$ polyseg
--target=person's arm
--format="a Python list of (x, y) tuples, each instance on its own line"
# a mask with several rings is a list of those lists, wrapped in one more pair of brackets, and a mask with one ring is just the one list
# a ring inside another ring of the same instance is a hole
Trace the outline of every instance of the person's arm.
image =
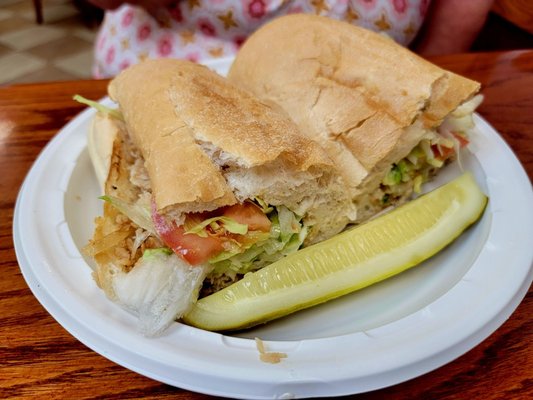
[(422, 29), (420, 38), (414, 50), (423, 55), (432, 55), (458, 53), (468, 51), (485, 23), (488, 14), (493, 4), (493, 0), (433, 0)]

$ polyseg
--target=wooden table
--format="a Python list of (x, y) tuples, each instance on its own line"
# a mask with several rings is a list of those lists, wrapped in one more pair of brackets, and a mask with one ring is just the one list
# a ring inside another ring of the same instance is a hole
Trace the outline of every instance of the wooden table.
[[(33, 84), (0, 88), (0, 236), (0, 263), (2, 276), (0, 283), (0, 398), (27, 397), (78, 399), (93, 398), (105, 399), (152, 398), (206, 399), (210, 396), (189, 392), (148, 379), (117, 365), (85, 347), (61, 327), (36, 300), (21, 275), (13, 249), (12, 228), (13, 209), (19, 188), (27, 172), (43, 147), (58, 130), (84, 108), (70, 99), (76, 92), (89, 98), (99, 98), (105, 94), (106, 81), (78, 81), (70, 82)], [(528, 399), (533, 398), (533, 291), (531, 290), (511, 318), (485, 341), (458, 359), (419, 378), (388, 388), (354, 397), (361, 399)], [(515, 51), (503, 53), (455, 55), (435, 58), (435, 62), (447, 68), (483, 82), (486, 99), (479, 111), (501, 134), (514, 150), (532, 179), (533, 175), (533, 51)]]

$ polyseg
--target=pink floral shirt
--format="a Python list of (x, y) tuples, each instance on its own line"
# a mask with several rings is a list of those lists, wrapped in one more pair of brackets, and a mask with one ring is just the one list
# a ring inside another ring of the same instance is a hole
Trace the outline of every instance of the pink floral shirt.
[(234, 55), (247, 37), (260, 26), (273, 18), (290, 13), (313, 13), (347, 21), (360, 26), (387, 34), (403, 45), (408, 45), (415, 36), (423, 22), (430, 0), (181, 0), (170, 6), (160, 10), (156, 17), (149, 14), (142, 9), (129, 5), (124, 5), (114, 11), (107, 12), (99, 32), (95, 46), (95, 63), (93, 69), (95, 78), (104, 78), (113, 77), (123, 69), (146, 58), (172, 57), (199, 62)]

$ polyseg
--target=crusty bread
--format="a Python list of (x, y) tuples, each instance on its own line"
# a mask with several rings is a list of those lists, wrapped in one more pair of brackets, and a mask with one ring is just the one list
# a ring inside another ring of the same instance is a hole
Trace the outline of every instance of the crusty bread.
[(102, 194), (105, 194), (105, 187), (109, 172), (111, 168), (111, 163), (114, 145), (120, 133), (120, 125), (116, 123), (110, 118), (99, 115), (92, 119), (87, 139), (88, 143), (87, 147), (98, 182), (99, 182)]
[(229, 72), (228, 79), (254, 94), (267, 104), (276, 105), (289, 115), (305, 133), (321, 144), (342, 168), (353, 192), (357, 195), (375, 185), (393, 163), (404, 157), (421, 139), (427, 129), (438, 126), (444, 117), (479, 90), (479, 84), (444, 70), (426, 61), (384, 36), (356, 26), (324, 17), (297, 14), (282, 17), (263, 26), (248, 39), (239, 52)]
[[(130, 247), (131, 239), (135, 234), (136, 226), (106, 201), (103, 205), (103, 215), (96, 218), (94, 235), (84, 250), (85, 254), (93, 258), (96, 262), (96, 268), (93, 274), (96, 282), (109, 298), (115, 299), (112, 276), (119, 271), (127, 272), (135, 263), (142, 253), (131, 254)], [(140, 194), (139, 188), (132, 184), (129, 178), (129, 171), (133, 161), (124, 139), (125, 134), (123, 125), (119, 122), (97, 113), (88, 134), (92, 139), (88, 142), (89, 152), (93, 154), (99, 154), (99, 157), (91, 157), (95, 171), (101, 171), (106, 177), (104, 184), (104, 193), (109, 196), (114, 196), (130, 203), (135, 202)], [(106, 151), (99, 153), (102, 148), (106, 148), (111, 140), (112, 146), (111, 155)]]
[(210, 210), (257, 197), (272, 205), (285, 205), (294, 212), (303, 216), (312, 228), (308, 238), (309, 242), (323, 239), (339, 232), (355, 216), (353, 204), (345, 192), (345, 185), (331, 160), (320, 146), (300, 133), (294, 122), (205, 67), (185, 61), (162, 59), (149, 60), (129, 68), (110, 83), (109, 94), (119, 105), (132, 140), (142, 153), (151, 183), (152, 192), (159, 210), (178, 219), (183, 213)]
[[(165, 245), (154, 235), (138, 226), (107, 201), (104, 204), (103, 214), (96, 219), (93, 237), (84, 249), (84, 253), (96, 262), (93, 274), (95, 281), (108, 298), (139, 318), (138, 327), (143, 336), (157, 336), (175, 319), (179, 319), (197, 297), (197, 289), (202, 283), (209, 268), (190, 266), (178, 257), (170, 257), (156, 252), (155, 258), (160, 262), (150, 261), (150, 257), (145, 257), (145, 250), (161, 248)], [(122, 122), (97, 113), (90, 135), (94, 140), (88, 142), (89, 151), (98, 154), (95, 150), (106, 148), (99, 141), (107, 145), (112, 138), (112, 151), (110, 159), (103, 157), (107, 151), (92, 159), (97, 171), (109, 167), (106, 174), (105, 193), (109, 200), (118, 199), (130, 204), (134, 204), (144, 197), (144, 189), (133, 182), (132, 174), (139, 159), (138, 151), (134, 148)]]

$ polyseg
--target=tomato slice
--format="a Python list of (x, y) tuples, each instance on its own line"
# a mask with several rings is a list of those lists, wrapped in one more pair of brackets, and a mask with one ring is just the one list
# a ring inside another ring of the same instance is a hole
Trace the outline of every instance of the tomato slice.
[[(162, 241), (178, 255), (180, 256), (191, 265), (197, 265), (205, 262), (224, 251), (224, 240), (239, 240), (232, 234), (228, 234), (220, 236), (209, 235), (206, 237), (202, 237), (193, 233), (186, 233), (184, 226), (178, 226), (174, 223), (169, 222), (161, 215), (157, 212), (154, 202), (152, 205), (152, 218), (156, 230)], [(239, 223), (248, 225), (248, 231), (255, 231), (270, 232), (271, 222), (258, 206), (249, 202), (244, 203), (222, 208), (208, 214), (197, 214), (203, 216), (201, 218), (218, 215), (222, 215), (233, 219)]]
[(461, 148), (462, 148), (466, 147), (469, 143), (469, 140), (465, 137), (455, 132), (452, 132), (453, 136), (458, 140)]
[(203, 263), (224, 250), (222, 240), (216, 237), (206, 236), (208, 237), (201, 237), (195, 234), (186, 234), (183, 226), (178, 226), (174, 223), (170, 223), (162, 216), (157, 212), (155, 206), (152, 204), (152, 218), (156, 230), (163, 242), (177, 254), (190, 264), (195, 265)]
[(269, 232), (272, 224), (268, 218), (258, 206), (250, 202), (246, 202), (241, 204), (237, 204), (223, 208), (222, 215), (231, 218), (239, 223), (248, 225), (248, 230), (253, 231)]
[[(450, 147), (433, 145), (431, 146), (434, 156), (437, 158), (444, 161), (445, 160), (455, 153), (455, 147)], [(459, 147), (462, 148), (466, 147), (470, 143), (468, 139), (462, 135), (452, 131), (454, 137), (459, 143)]]
[(455, 151), (453, 147), (451, 148), (450, 148), (443, 146), (432, 145), (431, 147), (433, 152), (434, 156), (440, 160), (445, 160), (451, 156), (454, 152)]

